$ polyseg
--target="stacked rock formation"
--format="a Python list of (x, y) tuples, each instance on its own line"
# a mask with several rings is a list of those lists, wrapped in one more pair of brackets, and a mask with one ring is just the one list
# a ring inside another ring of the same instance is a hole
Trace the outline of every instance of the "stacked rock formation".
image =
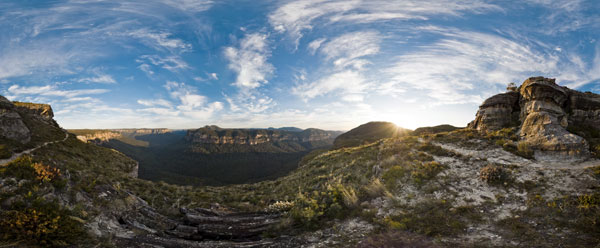
[(517, 127), (522, 142), (526, 142), (530, 147), (536, 150), (536, 158), (540, 159), (562, 157), (566, 156), (574, 158), (586, 158), (589, 154), (589, 145), (587, 140), (582, 137), (568, 131), (583, 129), (590, 130), (596, 133), (600, 130), (600, 96), (589, 92), (583, 93), (556, 84), (554, 79), (539, 77), (533, 77), (524, 81), (518, 89), (510, 88), (509, 92), (496, 95), (489, 98), (481, 105), (474, 121), (469, 123), (468, 127), (484, 132), (493, 131), (508, 127)]

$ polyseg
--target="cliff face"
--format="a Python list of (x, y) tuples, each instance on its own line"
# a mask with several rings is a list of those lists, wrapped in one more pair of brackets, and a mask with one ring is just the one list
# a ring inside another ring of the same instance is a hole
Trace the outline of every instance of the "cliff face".
[(600, 130), (600, 95), (589, 93), (582, 93), (556, 84), (554, 79), (539, 77), (533, 77), (524, 81), (518, 89), (490, 97), (481, 105), (474, 121), (470, 123), (468, 127), (484, 132), (493, 131), (508, 127), (517, 127), (521, 141), (536, 149), (536, 158), (543, 159), (568, 156), (574, 158), (586, 158), (589, 154), (589, 140), (597, 138), (590, 134), (587, 140), (580, 136), (570, 132), (580, 130), (584, 133), (593, 133), (597, 134)]
[(333, 140), (340, 133), (332, 131), (327, 131), (316, 129), (307, 129), (301, 132), (297, 132), (277, 130), (253, 129), (223, 129), (216, 126), (206, 126), (206, 127), (194, 130), (188, 130), (185, 139), (190, 142), (200, 144), (214, 144), (221, 145), (225, 144), (242, 145), (255, 145), (272, 142), (292, 141), (293, 142), (309, 142)]
[(31, 134), (29, 128), (25, 124), (16, 109), (15, 105), (11, 102), (2, 96), (0, 96), (0, 138), (3, 138), (16, 141), (21, 143), (25, 143), (29, 142), (31, 138)]
[(112, 139), (119, 139), (125, 137), (132, 137), (144, 135), (165, 134), (173, 131), (165, 128), (153, 129), (145, 128), (143, 129), (116, 129), (96, 130), (74, 129), (69, 131), (76, 134), (78, 139), (85, 142), (97, 142), (101, 143), (106, 142)]

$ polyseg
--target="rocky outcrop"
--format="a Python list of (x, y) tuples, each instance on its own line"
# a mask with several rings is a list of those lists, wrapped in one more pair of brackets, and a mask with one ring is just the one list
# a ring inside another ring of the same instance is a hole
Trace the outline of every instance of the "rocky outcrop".
[(469, 124), (469, 127), (479, 130), (498, 130), (507, 127), (518, 125), (519, 121), (519, 113), (520, 109), (519, 100), (520, 96), (518, 92), (511, 91), (493, 96), (484, 101), (484, 102), (479, 108), (474, 121)]
[(14, 104), (2, 96), (0, 96), (0, 138), (5, 138), (10, 140), (14, 140), (21, 143), (26, 143), (30, 141), (31, 137), (31, 133), (29, 129), (23, 121)]
[(583, 93), (556, 84), (555, 79), (540, 77), (533, 77), (524, 81), (518, 89), (510, 88), (509, 92), (492, 96), (481, 105), (474, 121), (469, 123), (468, 127), (484, 132), (494, 131), (508, 127), (517, 128), (521, 141), (536, 150), (536, 159), (562, 159), (566, 157), (578, 159), (589, 157), (589, 145), (587, 139), (568, 131), (579, 130), (596, 133), (600, 132), (600, 96), (589, 92)]
[(281, 130), (257, 129), (223, 129), (216, 126), (207, 126), (194, 130), (189, 130), (185, 138), (188, 141), (198, 144), (216, 144), (220, 145), (224, 144), (243, 145), (255, 145), (272, 142), (292, 141), (295, 142), (308, 142), (332, 140), (339, 134), (339, 132), (331, 131), (326, 131), (318, 129), (307, 129), (301, 132), (285, 131)]
[(54, 115), (53, 116), (53, 111), (50, 105), (46, 104), (31, 103), (19, 102), (15, 101), (14, 104), (17, 111), (23, 114), (28, 115), (43, 121), (46, 123), (56, 126), (58, 126), (53, 119)]

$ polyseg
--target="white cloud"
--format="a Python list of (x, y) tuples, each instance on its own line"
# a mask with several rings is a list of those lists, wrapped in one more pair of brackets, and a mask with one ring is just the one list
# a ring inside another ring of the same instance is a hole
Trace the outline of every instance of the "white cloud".
[(316, 50), (318, 50), (321, 45), (325, 40), (326, 42), (326, 38), (318, 38), (320, 39), (313, 40), (313, 41), (309, 43), (308, 48), (311, 54), (315, 54)]
[(140, 39), (149, 46), (158, 49), (164, 48), (165, 49), (179, 49), (182, 51), (188, 51), (193, 47), (189, 44), (180, 39), (169, 38), (172, 34), (165, 32), (154, 32), (144, 28), (129, 32), (128, 35), (132, 37)]
[(193, 118), (206, 118), (210, 117), (213, 113), (222, 109), (224, 105), (220, 102), (216, 102), (208, 103), (207, 97), (197, 94), (197, 90), (193, 87), (189, 86), (185, 84), (172, 81), (168, 81), (164, 86), (169, 93), (171, 97), (178, 100), (181, 103), (174, 108), (181, 112), (182, 114)]
[(163, 57), (156, 55), (142, 55), (135, 61), (142, 64), (138, 68), (143, 71), (150, 75), (154, 74), (150, 67), (148, 63), (155, 66), (159, 66), (164, 69), (168, 70), (172, 72), (177, 72), (184, 69), (188, 69), (191, 67), (187, 63), (177, 56), (171, 56)]
[(203, 82), (203, 81), (214, 80), (218, 80), (219, 78), (217, 73), (205, 73), (207, 78), (199, 76), (192, 78), (196, 81)]
[(149, 76), (153, 75), (154, 73), (154, 71), (152, 71), (151, 66), (148, 64), (143, 63), (139, 65), (138, 68), (144, 72)]
[(162, 99), (148, 100), (141, 99), (137, 101), (137, 103), (148, 107), (159, 106), (167, 107), (168, 108), (172, 107), (172, 103), (166, 100)]
[(338, 68), (343, 68), (348, 66), (352, 66), (356, 69), (360, 69), (369, 62), (360, 58), (365, 56), (377, 54), (380, 49), (379, 44), (381, 40), (377, 31), (359, 31), (355, 32), (347, 33), (333, 39), (322, 46), (320, 52), (325, 55), (328, 60), (333, 60), (334, 65)]
[(361, 73), (351, 70), (344, 71), (332, 74), (324, 78), (314, 82), (305, 84), (300, 84), (292, 89), (293, 94), (298, 95), (306, 101), (310, 99), (328, 94), (333, 93), (342, 97), (342, 100), (351, 102), (362, 101), (365, 92), (368, 86), (368, 82)]
[(48, 96), (65, 97), (72, 98), (78, 96), (84, 95), (101, 94), (109, 92), (109, 90), (103, 89), (93, 89), (71, 90), (61, 90), (57, 87), (52, 85), (40, 86), (34, 86), (28, 87), (17, 85), (11, 85), (7, 90), (10, 94), (19, 95), (35, 95)]
[(361, 23), (397, 19), (425, 19), (431, 16), (447, 15), (454, 16), (459, 16), (464, 12), (472, 12), (479, 13), (489, 11), (501, 10), (498, 6), (486, 3), (481, 0), (465, 0), (461, 1), (447, 0), (344, 0), (296, 0), (282, 5), (269, 15), (269, 21), (271, 25), (276, 31), (287, 33), (297, 46), (303, 31), (312, 29), (315, 22), (324, 18), (330, 22), (346, 22)]
[(80, 78), (82, 79), (76, 80), (79, 82), (96, 83), (113, 84), (117, 82), (112, 78), (112, 76), (105, 74), (99, 74), (94, 77)]
[(211, 8), (214, 3), (214, 1), (210, 0), (164, 0), (161, 2), (170, 6), (178, 9), (182, 11), (186, 11), (201, 12), (205, 11)]
[(268, 46), (267, 35), (258, 33), (254, 33), (248, 34), (241, 41), (238, 48), (232, 47), (226, 47), (224, 52), (225, 56), (229, 61), (229, 68), (239, 74), (234, 85), (242, 89), (251, 89), (256, 88), (268, 82), (267, 78), (273, 73), (274, 67), (266, 61), (270, 56), (270, 50)]

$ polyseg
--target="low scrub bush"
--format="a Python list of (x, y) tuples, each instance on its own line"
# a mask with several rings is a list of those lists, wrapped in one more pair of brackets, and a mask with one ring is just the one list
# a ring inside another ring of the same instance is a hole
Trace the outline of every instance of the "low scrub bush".
[(484, 167), (480, 170), (480, 174), (479, 176), (481, 180), (489, 184), (501, 184), (505, 182), (509, 177), (507, 172), (501, 167), (493, 165), (489, 165)]
[(38, 201), (28, 207), (4, 211), (0, 215), (0, 238), (4, 241), (11, 241), (24, 242), (31, 245), (37, 245), (45, 247), (50, 246), (66, 246), (86, 238), (86, 233), (82, 224), (71, 217), (71, 213), (67, 210), (63, 209), (56, 203), (49, 203)]
[(532, 149), (530, 147), (528, 143), (521, 141), (523, 142), (519, 142), (517, 146), (517, 154), (525, 158), (527, 158), (531, 159), (534, 157), (534, 153)]

